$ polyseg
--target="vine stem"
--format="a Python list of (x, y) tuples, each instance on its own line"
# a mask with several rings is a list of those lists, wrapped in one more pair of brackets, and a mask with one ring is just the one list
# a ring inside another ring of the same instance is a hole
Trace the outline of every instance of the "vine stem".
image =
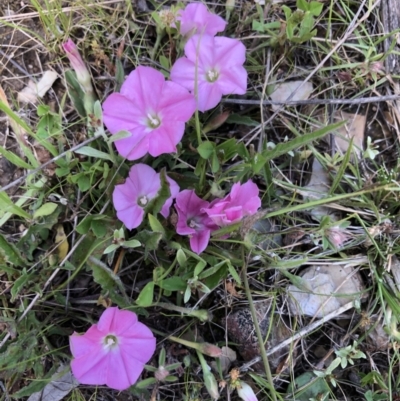
[(273, 401), (277, 401), (276, 395), (274, 389), (273, 379), (269, 363), (264, 344), (264, 340), (260, 329), (257, 317), (257, 313), (255, 308), (250, 290), (247, 272), (247, 264), (245, 260), (244, 249), (242, 252), (244, 265), (242, 270), (243, 272), (243, 278), (245, 289), (246, 296), (249, 303), (249, 306), (259, 345), (262, 359), (264, 366), (265, 371), (270, 388)]

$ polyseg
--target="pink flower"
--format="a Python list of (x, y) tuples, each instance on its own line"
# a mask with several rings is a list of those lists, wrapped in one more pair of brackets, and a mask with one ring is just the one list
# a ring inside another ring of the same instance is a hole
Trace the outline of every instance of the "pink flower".
[[(113, 203), (116, 210), (118, 219), (123, 222), (128, 229), (132, 229), (137, 227), (142, 223), (145, 212), (145, 208), (149, 201), (156, 197), (161, 187), (161, 183), (160, 174), (155, 172), (151, 167), (144, 164), (137, 164), (131, 167), (128, 177), (124, 184), (117, 185), (114, 190), (113, 195)], [(179, 192), (179, 186), (175, 181), (168, 177), (166, 178), (170, 186), (170, 191), (171, 195), (164, 204), (160, 212), (165, 218), (169, 216), (169, 210), (173, 200)]]
[(161, 73), (150, 67), (140, 66), (132, 71), (122, 86), (120, 93), (113, 93), (105, 101), (103, 105), (103, 116), (105, 125), (112, 134), (125, 130), (130, 132), (132, 136), (115, 141), (118, 152), (129, 160), (135, 160), (144, 156), (147, 152), (154, 156), (174, 152), (184, 133), (185, 124), (191, 117), (195, 110), (195, 99), (186, 89), (174, 82), (166, 81)]
[(156, 341), (150, 329), (138, 321), (136, 313), (126, 310), (120, 310), (116, 307), (110, 307), (104, 311), (98, 323), (91, 326), (85, 334), (81, 335), (74, 333), (70, 338), (71, 351), (74, 358), (71, 363), (72, 372), (78, 381), (83, 384), (94, 385), (105, 385), (117, 390), (124, 390), (134, 384), (140, 376), (145, 364), (149, 361), (155, 351)]
[(227, 23), (224, 19), (208, 11), (206, 6), (202, 3), (192, 3), (187, 5), (185, 9), (180, 12), (178, 19), (180, 22), (180, 31), (181, 35), (192, 34), (196, 33), (212, 35), (213, 36), (224, 30)]
[(81, 85), (84, 90), (90, 89), (92, 91), (91, 77), (89, 72), (83, 60), (82, 59), (77, 47), (71, 39), (67, 39), (69, 40), (62, 45), (65, 52), (70, 62), (72, 67), (75, 71), (78, 81)]
[(204, 251), (208, 244), (211, 232), (212, 231), (218, 228), (207, 215), (203, 210), (209, 206), (209, 202), (203, 200), (198, 197), (193, 190), (185, 190), (176, 195), (176, 209), (178, 214), (177, 233), (181, 235), (190, 235), (190, 246), (193, 252), (199, 254)]
[(209, 207), (202, 210), (212, 219), (214, 223), (220, 227), (227, 226), (242, 220), (243, 217), (255, 214), (261, 205), (261, 200), (258, 195), (259, 194), (259, 190), (256, 184), (250, 180), (243, 184), (237, 183), (233, 185), (230, 193), (224, 199), (213, 201)]
[(241, 399), (245, 401), (258, 401), (256, 396), (252, 388), (246, 383), (242, 381), (240, 381), (239, 385), (237, 388), (238, 394)]
[(247, 87), (247, 73), (243, 65), (245, 61), (245, 46), (239, 41), (234, 39), (223, 37), (215, 37), (208, 35), (194, 35), (187, 43), (185, 47), (185, 53), (186, 57), (179, 58), (172, 67), (170, 76), (171, 80), (183, 86), (194, 93), (195, 89), (196, 69), (197, 62), (197, 101), (198, 109), (203, 112), (213, 108), (220, 102), (222, 95), (237, 94), (245, 94)]

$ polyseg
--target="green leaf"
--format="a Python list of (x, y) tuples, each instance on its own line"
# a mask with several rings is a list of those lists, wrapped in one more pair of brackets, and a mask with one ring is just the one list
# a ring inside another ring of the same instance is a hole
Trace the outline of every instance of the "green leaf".
[(94, 234), (97, 238), (102, 238), (106, 235), (107, 231), (107, 225), (105, 221), (103, 220), (97, 220), (93, 219), (91, 223), (91, 228)]
[(260, 124), (261, 123), (247, 116), (243, 116), (238, 114), (231, 114), (228, 118), (226, 122), (226, 123), (237, 124), (253, 127), (259, 126)]
[(68, 93), (72, 103), (78, 113), (82, 117), (86, 117), (86, 113), (83, 101), (84, 97), (84, 93), (78, 81), (77, 80), (75, 72), (71, 70), (65, 71), (65, 76), (68, 86)]
[(79, 234), (84, 235), (82, 234), (87, 234), (91, 226), (91, 223), (93, 219), (93, 217), (92, 215), (88, 215), (80, 222), (76, 228), (76, 230)]
[(321, 138), (327, 134), (339, 128), (345, 124), (345, 121), (340, 121), (342, 122), (335, 123), (311, 133), (305, 134), (285, 143), (277, 144), (275, 148), (271, 150), (267, 150), (263, 152), (263, 156), (265, 156), (267, 161), (271, 160), (282, 155), (286, 154), (291, 151), (307, 144), (317, 139)]
[(197, 149), (200, 155), (203, 159), (208, 160), (210, 157), (215, 151), (215, 144), (212, 142), (208, 141), (204, 141), (199, 145)]
[(163, 280), (157, 283), (162, 289), (170, 291), (184, 291), (186, 288), (187, 282), (180, 277), (175, 276)]
[(187, 258), (185, 254), (182, 249), (179, 249), (176, 256), (178, 263), (180, 267), (185, 267), (187, 263)]
[(101, 286), (103, 290), (109, 292), (112, 299), (119, 296), (118, 292), (116, 290), (117, 287), (122, 295), (123, 294), (124, 298), (127, 299), (126, 293), (124, 285), (119, 277), (109, 268), (105, 265), (98, 263), (90, 262), (89, 264), (92, 270), (93, 274), (93, 278), (95, 282)]
[(125, 74), (123, 66), (121, 61), (118, 57), (115, 61), (116, 71), (115, 77), (116, 83), (117, 84), (115, 90), (115, 92), (119, 92), (122, 85), (125, 79)]
[(259, 32), (264, 32), (264, 24), (257, 20), (253, 20), (252, 25), (252, 30)]
[(0, 146), (0, 154), (3, 156), (10, 162), (18, 167), (25, 169), (33, 170), (35, 167), (21, 159), (21, 158), (14, 153), (7, 150), (2, 146)]
[(76, 182), (77, 182), (79, 189), (83, 192), (84, 192), (88, 191), (91, 187), (92, 186), (90, 180), (88, 176), (82, 174), (82, 175), (79, 176)]
[(49, 202), (44, 204), (34, 212), (33, 217), (35, 219), (42, 217), (51, 215), (57, 208), (58, 205), (57, 204), (52, 202)]
[(321, 3), (317, 1), (311, 1), (310, 5), (309, 6), (309, 10), (312, 15), (316, 17), (317, 17), (321, 14), (323, 7), (323, 3)]
[[(169, 182), (167, 180), (166, 170), (164, 167), (160, 172), (161, 187), (157, 194), (157, 196), (149, 202), (149, 204), (145, 207), (146, 212), (151, 212), (155, 215), (159, 213), (166, 201), (171, 195)], [(158, 231), (164, 233), (164, 229), (162, 231)]]
[[(27, 261), (22, 256), (20, 252), (14, 244), (9, 243), (4, 236), (0, 233), (0, 265), (4, 263), (9, 263), (15, 266), (22, 267), (27, 265)], [(0, 269), (1, 271), (1, 266)]]
[(151, 306), (151, 305), (153, 301), (154, 291), (154, 287), (155, 283), (152, 281), (148, 283), (147, 283), (140, 293), (137, 299), (136, 298), (136, 302), (139, 306), (146, 307)]
[(229, 261), (227, 263), (229, 272), (237, 283), (240, 285), (242, 284), (240, 277), (235, 268)]
[[(223, 265), (219, 267), (216, 272), (206, 277), (203, 281), (206, 286), (212, 290), (218, 286), (221, 280), (227, 277), (228, 269), (227, 265), (225, 262)], [(207, 274), (210, 269), (210, 272), (213, 268), (209, 269), (207, 269)], [(205, 272), (199, 276), (202, 277)]]
[(31, 279), (36, 273), (35, 272), (27, 273), (26, 269), (24, 268), (20, 277), (14, 281), (13, 285), (11, 289), (11, 302), (14, 302), (17, 296), (21, 291), (24, 287)]
[(5, 191), (1, 192), (0, 193), (0, 217), (4, 216), (4, 214), (9, 213), (11, 213), (29, 220), (31, 219), (31, 216), (21, 208), (14, 204)]
[(305, 0), (297, 0), (296, 5), (297, 8), (304, 11), (308, 11), (309, 9), (309, 3)]
[(143, 244), (144, 244), (146, 252), (147, 253), (148, 251), (157, 250), (160, 242), (162, 238), (162, 233), (157, 232), (153, 232), (146, 230), (142, 230), (134, 237)]
[(141, 244), (138, 240), (134, 240), (134, 239), (132, 240), (124, 241), (122, 245), (127, 248), (136, 248), (141, 246)]
[[(327, 383), (323, 378), (319, 378), (312, 372), (305, 372), (296, 378), (294, 382), (290, 383), (286, 393), (298, 401), (308, 401), (311, 399), (315, 399), (319, 396), (329, 393), (330, 389)], [(301, 390), (296, 391), (297, 388)]]
[(111, 135), (111, 136), (107, 138), (107, 142), (111, 144), (112, 143), (121, 139), (128, 138), (132, 136), (132, 135), (129, 131), (123, 130), (120, 131), (114, 135)]
[(103, 252), (103, 254), (108, 254), (114, 251), (120, 247), (120, 245), (118, 244), (112, 244), (107, 247), (106, 248)]
[(162, 54), (159, 58), (159, 61), (162, 67), (167, 70), (169, 71), (171, 68), (170, 63), (168, 58), (163, 55)]
[(215, 152), (212, 154), (211, 165), (211, 169), (212, 173), (214, 173), (218, 172), (220, 168), (220, 164), (216, 153)]
[(148, 217), (150, 226), (153, 232), (156, 232), (161, 233), (165, 238), (165, 230), (161, 223), (158, 221), (156, 217), (155, 217), (151, 214), (149, 214)]
[(93, 157), (101, 159), (105, 159), (110, 161), (113, 162), (113, 161), (110, 155), (104, 152), (98, 150), (89, 146), (84, 146), (74, 152), (83, 155), (85, 155), (91, 157)]

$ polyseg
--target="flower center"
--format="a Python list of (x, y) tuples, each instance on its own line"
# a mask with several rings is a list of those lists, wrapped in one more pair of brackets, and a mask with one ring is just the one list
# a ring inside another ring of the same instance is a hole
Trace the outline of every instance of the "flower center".
[(147, 205), (148, 201), (148, 198), (144, 195), (138, 199), (138, 202), (139, 206), (143, 207)]
[(103, 340), (103, 345), (105, 350), (111, 350), (118, 346), (118, 340), (116, 336), (112, 335), (107, 335)]
[(147, 123), (148, 127), (154, 129), (159, 127), (161, 123), (161, 122), (160, 118), (157, 115), (149, 113), (147, 115)]
[(190, 228), (197, 229), (201, 228), (201, 225), (199, 224), (194, 220), (189, 220), (187, 223)]
[(218, 71), (214, 69), (211, 69), (207, 71), (206, 76), (206, 80), (211, 83), (216, 81), (219, 77), (219, 75)]

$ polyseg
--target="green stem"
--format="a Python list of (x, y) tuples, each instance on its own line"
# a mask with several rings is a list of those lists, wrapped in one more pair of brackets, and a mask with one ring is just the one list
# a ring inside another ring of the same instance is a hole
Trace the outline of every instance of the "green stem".
[(260, 351), (265, 371), (270, 388), (272, 397), (274, 401), (277, 401), (276, 395), (274, 389), (273, 379), (269, 363), (264, 344), (264, 340), (259, 326), (257, 315), (250, 291), (249, 283), (247, 273), (247, 263), (245, 262), (244, 251), (242, 251), (243, 263), (244, 263), (243, 270), (243, 280), (245, 288), (245, 291), (252, 317), (260, 349)]

